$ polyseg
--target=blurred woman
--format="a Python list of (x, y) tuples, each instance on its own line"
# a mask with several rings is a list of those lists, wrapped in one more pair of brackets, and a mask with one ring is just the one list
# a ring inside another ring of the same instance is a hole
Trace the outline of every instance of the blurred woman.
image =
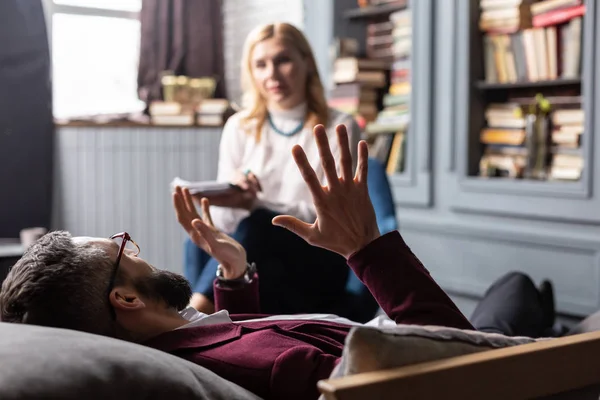
[[(323, 124), (332, 138), (330, 142), (334, 157), (340, 157), (334, 127), (343, 123), (349, 130), (351, 147), (355, 152), (360, 134), (359, 129), (351, 116), (328, 108), (313, 52), (301, 31), (288, 23), (275, 23), (256, 28), (246, 39), (242, 61), (243, 109), (228, 120), (223, 130), (220, 146), (217, 181), (236, 183), (242, 190), (222, 195), (209, 197), (214, 224), (219, 229), (231, 235), (245, 247), (250, 262), (255, 262), (260, 272), (260, 293), (263, 312), (271, 313), (340, 312), (348, 270), (342, 257), (325, 250), (313, 247), (289, 232), (271, 224), (271, 219), (278, 214), (293, 215), (311, 224), (316, 216), (311, 196), (291, 156), (291, 148), (298, 143), (303, 147), (320, 180), (326, 182), (311, 129), (317, 124)], [(195, 288), (191, 306), (207, 314), (214, 310), (212, 288), (218, 263), (187, 239), (185, 246), (185, 274)]]

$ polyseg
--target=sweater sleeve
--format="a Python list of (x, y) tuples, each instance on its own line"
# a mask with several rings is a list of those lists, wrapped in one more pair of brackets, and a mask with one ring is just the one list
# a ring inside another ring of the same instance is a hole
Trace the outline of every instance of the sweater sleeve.
[(260, 314), (260, 306), (258, 289), (259, 281), (258, 274), (255, 274), (251, 282), (238, 288), (227, 288), (220, 286), (216, 278), (213, 283), (215, 297), (215, 311), (226, 310), (231, 314)]
[(332, 371), (339, 361), (339, 357), (322, 351), (311, 346), (296, 346), (284, 352), (275, 360), (271, 375), (270, 398), (294, 400), (317, 399), (319, 395), (317, 384), (319, 380), (326, 379), (330, 376)]
[(350, 257), (348, 263), (358, 277), (369, 289), (379, 304), (390, 318), (399, 324), (432, 325), (451, 327), (462, 329), (474, 329), (470, 323), (446, 294), (437, 284), (426, 269), (405, 243), (398, 231), (393, 231), (377, 239)]

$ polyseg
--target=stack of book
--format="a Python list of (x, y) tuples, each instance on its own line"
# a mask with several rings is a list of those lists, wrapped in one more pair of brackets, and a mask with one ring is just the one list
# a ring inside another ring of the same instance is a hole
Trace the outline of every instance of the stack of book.
[(377, 60), (362, 59), (354, 57), (348, 57), (346, 58), (339, 58), (334, 61), (333, 80), (336, 85), (351, 83), (361, 83), (364, 87), (375, 88), (381, 88), (386, 86), (386, 76), (385, 72), (390, 65)]
[(585, 7), (580, 0), (547, 0), (534, 3), (530, 0), (484, 0), (480, 1), (481, 13), (478, 27), (485, 33), (483, 40), (484, 48), (485, 80), (490, 83), (505, 83), (577, 78), (580, 74), (582, 18), (585, 12)]
[(520, 29), (531, 28), (531, 14), (530, 5), (534, 0), (480, 0), (481, 13), (479, 21), (479, 27), (481, 31), (493, 33), (514, 33)]
[(485, 111), (486, 125), (480, 132), (480, 140), (484, 147), (484, 153), (481, 158), (479, 168), (481, 176), (521, 178), (527, 164), (528, 151), (525, 145), (526, 139), (525, 120), (521, 105), (514, 103), (490, 103)]
[(390, 22), (392, 23), (393, 51), (393, 62), (390, 74), (390, 86), (388, 92), (384, 97), (383, 103), (384, 107), (379, 113), (375, 121), (367, 125), (367, 133), (373, 134), (405, 131), (408, 125), (410, 118), (409, 110), (411, 87), (411, 63), (412, 33), (411, 13), (409, 9), (405, 9), (394, 13), (390, 15)]
[(383, 22), (369, 23), (367, 26), (366, 53), (368, 58), (391, 62), (393, 59), (393, 38), (391, 34), (393, 25), (388, 21)]
[(203, 99), (196, 107), (196, 124), (199, 126), (223, 126), (227, 120), (234, 112), (228, 100), (224, 99)]
[(176, 102), (155, 101), (150, 104), (149, 111), (152, 125), (169, 126), (222, 126), (233, 112), (227, 99), (204, 99), (196, 105), (190, 104), (184, 104)]
[[(392, 20), (385, 20), (383, 21), (372, 21), (367, 24), (366, 28), (366, 52), (368, 58), (382, 60), (391, 63), (394, 59), (395, 38), (393, 33), (395, 25)], [(407, 6), (408, 0), (392, 0), (394, 1), (377, 2), (377, 5), (388, 4), (392, 4), (400, 6)]]
[(578, 97), (573, 97), (571, 103), (552, 112), (551, 118), (552, 126), (551, 136), (552, 146), (552, 158), (550, 168), (549, 178), (555, 180), (564, 180), (575, 181), (580, 179), (584, 165), (584, 160), (581, 151), (582, 135), (584, 131), (584, 113), (578, 100)]
[(551, 109), (548, 115), (540, 114), (536, 118), (544, 118), (544, 123), (536, 126), (537, 131), (530, 131), (531, 127), (527, 127), (525, 112), (533, 100), (525, 98), (513, 98), (509, 103), (490, 103), (485, 111), (486, 125), (480, 132), (480, 140), (484, 148), (479, 167), (481, 176), (520, 178), (528, 177), (526, 170), (534, 165), (536, 156), (542, 157), (540, 168), (544, 170), (543, 179), (576, 181), (580, 179), (584, 165), (584, 161), (581, 146), (584, 129), (584, 116), (580, 96), (555, 96), (546, 98), (550, 105)]
[(191, 126), (195, 124), (195, 117), (193, 107), (177, 102), (155, 101), (150, 104), (149, 109), (150, 117), (152, 125), (171, 126)]
[(363, 86), (359, 83), (339, 84), (330, 91), (330, 97), (328, 101), (328, 105), (333, 108), (354, 116), (357, 121), (361, 120), (367, 123), (375, 119), (378, 111), (377, 104), (378, 95), (375, 89)]
[(328, 101), (329, 106), (355, 116), (359, 120), (366, 122), (372, 121), (376, 118), (378, 109), (377, 106), (378, 95), (377, 90), (386, 86), (386, 70), (390, 67), (387, 63), (377, 60), (372, 60), (354, 57), (343, 57), (335, 60), (334, 64), (333, 79), (335, 86), (330, 93), (330, 97)]

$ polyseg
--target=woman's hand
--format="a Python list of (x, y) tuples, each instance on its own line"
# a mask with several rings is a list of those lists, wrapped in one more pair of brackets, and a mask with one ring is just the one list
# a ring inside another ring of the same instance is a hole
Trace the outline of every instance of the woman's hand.
[(262, 191), (262, 187), (258, 179), (252, 171), (248, 170), (244, 173), (238, 172), (236, 179), (232, 183), (236, 185), (244, 190), (253, 191), (251, 192), (257, 193)]
[(173, 202), (178, 222), (186, 231), (194, 244), (204, 250), (218, 261), (221, 265), (223, 269), (223, 274), (225, 279), (234, 279), (242, 276), (246, 270), (246, 252), (242, 245), (232, 238), (216, 229), (212, 221), (209, 208), (209, 201), (205, 198), (201, 199), (202, 214), (202, 218), (198, 213), (192, 201), (192, 197), (187, 189), (182, 189), (177, 186), (173, 196)]
[(367, 184), (367, 161), (368, 155), (366, 142), (360, 141), (358, 148), (358, 163), (356, 175), (352, 177), (352, 160), (345, 126), (337, 125), (336, 130), (341, 156), (341, 177), (337, 176), (336, 163), (330, 149), (325, 127), (318, 125), (313, 129), (323, 169), (328, 182), (328, 186), (322, 186), (309, 162), (303, 149), (297, 145), (292, 149), (293, 157), (311, 193), (318, 217), (312, 225), (291, 216), (278, 216), (273, 219), (273, 224), (286, 228), (306, 240), (309, 244), (327, 249), (343, 256), (347, 259), (352, 255), (380, 236), (373, 206), (370, 200)]
[(260, 183), (254, 173), (249, 172), (245, 174), (238, 173), (238, 176), (231, 183), (237, 186), (240, 189), (232, 189), (229, 193), (210, 196), (193, 195), (194, 200), (201, 205), (202, 198), (206, 197), (213, 206), (243, 209), (250, 211), (254, 208), (256, 201), (258, 192), (263, 191)]

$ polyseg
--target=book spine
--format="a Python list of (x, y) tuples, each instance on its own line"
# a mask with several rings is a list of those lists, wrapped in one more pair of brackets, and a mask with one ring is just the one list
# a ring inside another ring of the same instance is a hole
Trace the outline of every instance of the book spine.
[(548, 13), (538, 15), (533, 17), (532, 23), (534, 27), (544, 27), (561, 24), (570, 20), (577, 17), (584, 16), (586, 8), (584, 4), (579, 6), (560, 10), (553, 11)]
[(522, 32), (519, 32), (511, 36), (511, 42), (512, 48), (514, 55), (518, 81), (527, 81), (528, 77), (525, 50), (523, 42)]

